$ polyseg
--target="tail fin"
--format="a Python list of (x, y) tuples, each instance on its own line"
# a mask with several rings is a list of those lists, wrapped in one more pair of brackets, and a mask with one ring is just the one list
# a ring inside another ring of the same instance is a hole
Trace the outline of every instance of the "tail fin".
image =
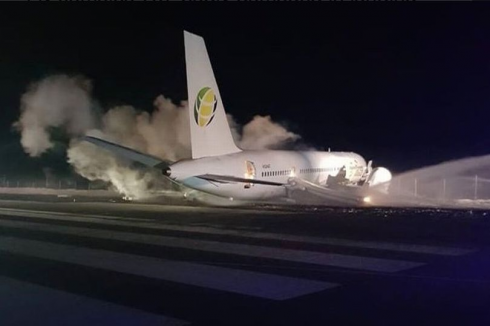
[(184, 32), (187, 79), (189, 103), (189, 110), (191, 137), (192, 157), (194, 159), (209, 156), (216, 156), (239, 152), (240, 150), (235, 144), (231, 133), (218, 87), (216, 82), (203, 38), (185, 31)]

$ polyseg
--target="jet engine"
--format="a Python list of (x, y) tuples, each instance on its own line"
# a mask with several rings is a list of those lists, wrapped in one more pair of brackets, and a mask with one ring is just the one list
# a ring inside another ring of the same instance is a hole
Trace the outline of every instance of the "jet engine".
[(391, 172), (387, 169), (383, 167), (377, 167), (372, 170), (369, 176), (366, 181), (366, 184), (368, 184), (370, 188), (376, 187), (379, 191), (387, 192), (389, 184), (389, 180), (390, 182), (392, 178), (392, 176)]

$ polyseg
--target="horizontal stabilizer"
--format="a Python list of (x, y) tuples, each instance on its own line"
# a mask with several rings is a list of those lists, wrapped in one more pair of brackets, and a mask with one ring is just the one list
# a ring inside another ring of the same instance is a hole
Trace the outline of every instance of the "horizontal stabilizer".
[(163, 169), (168, 167), (170, 163), (158, 158), (151, 155), (145, 154), (140, 152), (108, 141), (93, 137), (89, 136), (85, 136), (81, 139), (83, 140), (105, 149), (121, 157), (128, 159), (132, 161), (138, 162), (147, 166), (155, 168), (161, 168)]
[(198, 178), (209, 181), (223, 183), (228, 183), (233, 182), (238, 183), (242, 183), (257, 184), (275, 186), (283, 186), (286, 184), (281, 183), (262, 180), (253, 179), (241, 178), (230, 176), (218, 175), (210, 174), (207, 174), (203, 175), (195, 176)]

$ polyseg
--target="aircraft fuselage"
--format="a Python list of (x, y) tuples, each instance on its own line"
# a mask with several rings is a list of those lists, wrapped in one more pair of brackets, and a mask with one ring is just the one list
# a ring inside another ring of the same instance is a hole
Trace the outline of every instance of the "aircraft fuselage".
[(263, 180), (283, 184), (287, 184), (290, 179), (297, 177), (321, 185), (325, 185), (329, 176), (335, 177), (341, 174), (347, 184), (356, 184), (364, 174), (366, 167), (366, 162), (360, 155), (349, 152), (288, 151), (277, 151), (265, 150), (263, 151), (243, 151), (231, 154), (176, 162), (170, 167), (169, 176), (173, 179), (191, 188), (219, 196), (247, 200), (257, 199), (258, 200), (286, 196), (286, 187), (251, 183), (247, 184), (235, 182), (215, 182), (202, 179), (195, 176), (212, 174), (242, 178)]

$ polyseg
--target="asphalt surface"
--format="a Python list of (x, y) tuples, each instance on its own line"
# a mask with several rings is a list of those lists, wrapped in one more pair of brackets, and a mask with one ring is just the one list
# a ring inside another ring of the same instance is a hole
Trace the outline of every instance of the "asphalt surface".
[(307, 325), (490, 325), (490, 213), (485, 211), (417, 209), (365, 209), (302, 207), (277, 207), (219, 208), (95, 202), (56, 202), (5, 200), (0, 202), (0, 325)]

